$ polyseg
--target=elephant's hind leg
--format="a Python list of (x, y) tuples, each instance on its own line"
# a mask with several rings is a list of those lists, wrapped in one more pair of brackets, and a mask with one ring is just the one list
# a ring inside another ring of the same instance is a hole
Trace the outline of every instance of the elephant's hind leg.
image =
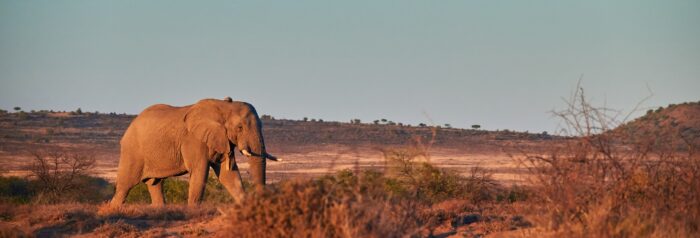
[(113, 198), (110, 202), (110, 206), (118, 206), (124, 203), (125, 199), (132, 187), (139, 183), (141, 174), (140, 173), (142, 166), (137, 163), (135, 163), (128, 157), (124, 157), (124, 152), (122, 152), (122, 157), (120, 160), (115, 186), (115, 194)]
[(138, 177), (120, 176), (118, 175), (117, 179), (116, 184), (115, 194), (113, 198), (110, 202), (111, 207), (112, 206), (118, 206), (124, 203), (125, 199), (128, 194), (128, 193), (132, 187), (139, 183)]
[(162, 179), (153, 178), (146, 182), (146, 184), (150, 195), (151, 201), (152, 206), (163, 206), (165, 202), (162, 187), (164, 180)]
[(208, 177), (209, 167), (205, 160), (205, 162), (201, 162), (193, 164), (190, 172), (188, 198), (188, 205), (198, 205), (204, 197), (204, 191), (206, 183)]

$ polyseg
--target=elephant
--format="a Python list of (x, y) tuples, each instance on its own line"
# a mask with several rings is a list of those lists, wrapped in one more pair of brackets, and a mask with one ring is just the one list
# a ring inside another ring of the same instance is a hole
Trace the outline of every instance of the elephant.
[(115, 187), (115, 194), (110, 202), (110, 206), (121, 206), (132, 187), (141, 182), (147, 185), (152, 205), (159, 206), (165, 204), (162, 188), (163, 180), (170, 177), (183, 175), (189, 173), (188, 205), (201, 204), (210, 166), (224, 187), (237, 203), (245, 197), (239, 170), (234, 157), (234, 148), (249, 158), (249, 172), (257, 190), (263, 190), (266, 178), (266, 159), (277, 161), (277, 158), (267, 153), (262, 131), (262, 123), (254, 107), (250, 103), (235, 101), (228, 97), (223, 100), (213, 99), (203, 99), (192, 105), (177, 107), (164, 104), (152, 105), (140, 113), (130, 124), (120, 142), (120, 156)]

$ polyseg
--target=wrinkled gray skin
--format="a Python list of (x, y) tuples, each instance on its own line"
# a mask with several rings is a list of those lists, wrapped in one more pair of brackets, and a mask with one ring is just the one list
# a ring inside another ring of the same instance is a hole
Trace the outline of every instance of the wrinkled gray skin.
[(228, 98), (224, 100), (204, 99), (190, 106), (177, 107), (161, 104), (154, 105), (146, 109), (134, 119), (121, 140), (121, 152), (116, 183), (116, 192), (111, 202), (112, 207), (122, 205), (130, 189), (141, 181), (147, 184), (153, 205), (164, 205), (162, 186), (163, 179), (190, 173), (189, 184), (188, 204), (195, 205), (201, 202), (210, 166), (213, 169), (222, 184), (238, 203), (244, 195), (240, 174), (233, 155), (234, 147), (249, 157), (249, 171), (256, 188), (261, 190), (265, 183), (266, 159), (277, 159), (266, 152), (262, 131), (262, 124), (253, 106), (244, 102), (234, 102)]

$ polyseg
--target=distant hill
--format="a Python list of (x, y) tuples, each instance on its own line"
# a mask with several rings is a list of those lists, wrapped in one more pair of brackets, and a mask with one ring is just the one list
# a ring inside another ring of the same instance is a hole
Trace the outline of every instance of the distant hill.
[(619, 127), (615, 131), (619, 133), (625, 133), (637, 139), (653, 139), (659, 141), (659, 143), (673, 143), (682, 148), (689, 143), (695, 146), (696, 149), (700, 149), (700, 102), (689, 102), (680, 104), (672, 104), (666, 107), (660, 107), (655, 110), (648, 110), (645, 115)]

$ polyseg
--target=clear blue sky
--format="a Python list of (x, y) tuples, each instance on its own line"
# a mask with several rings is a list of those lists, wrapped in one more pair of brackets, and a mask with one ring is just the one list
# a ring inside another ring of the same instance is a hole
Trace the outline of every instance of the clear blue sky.
[(553, 130), (558, 124), (547, 111), (563, 107), (562, 97), (568, 96), (583, 73), (583, 87), (596, 103), (627, 111), (648, 95), (647, 84), (655, 95), (643, 105), (653, 107), (700, 99), (700, 0), (646, 1), (286, 1), (64, 1), (0, 0), (0, 108), (46, 109), (136, 113), (154, 102), (185, 106), (205, 97), (221, 98), (228, 96), (253, 103), (261, 114), (270, 114), (279, 118), (299, 119), (305, 117), (339, 121), (359, 118), (366, 122), (382, 118), (413, 124), (427, 121), (424, 111), (437, 123), (463, 127), (480, 123), (485, 129)]

